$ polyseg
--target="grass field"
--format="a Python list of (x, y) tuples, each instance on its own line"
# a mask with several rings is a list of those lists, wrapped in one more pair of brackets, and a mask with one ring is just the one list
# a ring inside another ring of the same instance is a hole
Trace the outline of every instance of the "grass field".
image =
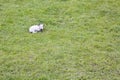
[[(120, 80), (120, 0), (0, 0), (0, 80)], [(29, 26), (40, 23), (45, 24), (45, 30), (41, 33), (32, 34), (28, 32)]]

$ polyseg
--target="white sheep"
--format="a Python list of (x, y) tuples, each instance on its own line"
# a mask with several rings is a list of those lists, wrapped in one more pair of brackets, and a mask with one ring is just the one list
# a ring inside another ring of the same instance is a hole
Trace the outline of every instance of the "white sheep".
[(29, 28), (29, 32), (32, 33), (42, 32), (43, 30), (43, 24), (38, 24), (40, 25), (34, 25)]

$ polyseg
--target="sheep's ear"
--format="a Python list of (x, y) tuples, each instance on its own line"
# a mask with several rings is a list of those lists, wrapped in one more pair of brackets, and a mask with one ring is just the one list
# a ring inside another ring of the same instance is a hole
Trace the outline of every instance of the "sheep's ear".
[(45, 25), (43, 24), (39, 24), (43, 26)]
[(42, 24), (38, 24), (38, 26), (44, 25)]

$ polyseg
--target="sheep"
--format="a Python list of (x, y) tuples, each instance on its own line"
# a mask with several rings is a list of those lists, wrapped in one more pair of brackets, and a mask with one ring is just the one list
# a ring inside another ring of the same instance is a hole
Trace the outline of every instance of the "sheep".
[(32, 33), (42, 32), (43, 30), (43, 24), (38, 24), (40, 25), (34, 25), (29, 28), (29, 32)]

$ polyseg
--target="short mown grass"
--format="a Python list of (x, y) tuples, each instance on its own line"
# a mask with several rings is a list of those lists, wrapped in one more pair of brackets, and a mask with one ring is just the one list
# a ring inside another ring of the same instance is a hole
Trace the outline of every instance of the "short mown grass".
[[(0, 80), (120, 80), (120, 0), (0, 0)], [(28, 32), (29, 26), (40, 23), (45, 24), (45, 30), (41, 33), (32, 34)]]

